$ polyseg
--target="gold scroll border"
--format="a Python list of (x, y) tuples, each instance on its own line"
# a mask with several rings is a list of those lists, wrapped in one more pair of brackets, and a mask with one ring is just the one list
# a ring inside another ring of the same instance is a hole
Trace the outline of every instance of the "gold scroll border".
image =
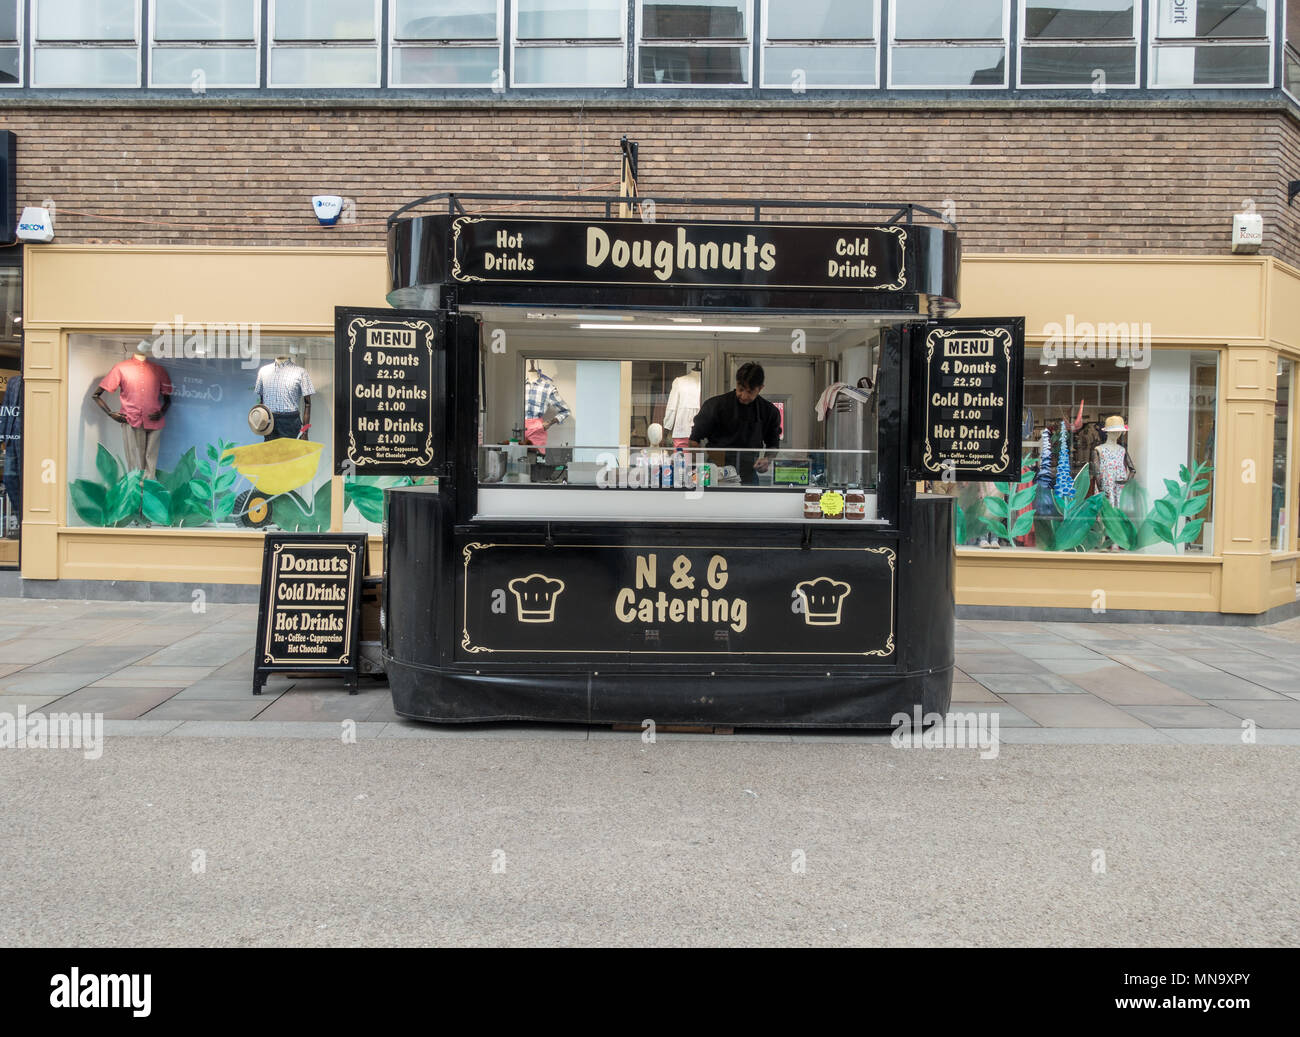
[[(357, 544), (340, 543), (304, 542), (300, 543), (277, 543), (273, 549), (271, 576), (268, 592), (267, 625), (264, 632), (263, 664), (274, 664), (312, 666), (350, 666), (348, 651), (336, 661), (322, 663), (306, 660), (300, 657), (286, 658), (276, 658), (270, 652), (272, 627), (276, 608), (274, 590), (277, 583), (277, 568), (275, 564), (283, 548), (291, 547), (318, 550), (324, 548), (345, 548), (351, 557), (354, 568), (359, 564)], [(351, 642), (352, 626), (354, 610), (352, 598), (354, 594), (352, 573), (348, 574), (346, 582), (348, 594), (344, 640), (345, 649)]]
[[(434, 329), (428, 321), (403, 321), (392, 318), (377, 318), (357, 317), (350, 320), (347, 328), (348, 340), (348, 370), (350, 375), (353, 370), (353, 353), (356, 347), (356, 337), (359, 330), (383, 324), (399, 325), (416, 331), (425, 330), (424, 340), (429, 354), (430, 371), (433, 371)], [(355, 396), (350, 393), (348, 403), (348, 440), (347, 459), (358, 469), (368, 464), (394, 464), (373, 459), (356, 457), (356, 445), (353, 428), (353, 404)], [(432, 463), (434, 450), (432, 443), (434, 395), (431, 390), (428, 402), (427, 434), (424, 453), (408, 462), (396, 462), (401, 464), (428, 465)]]
[[(624, 655), (674, 655), (801, 656), (809, 652), (730, 652), (568, 649), (492, 649), (474, 642), (468, 630), (468, 567), (475, 550), (486, 550), (496, 547), (545, 547), (545, 544), (500, 544), (471, 542), (463, 548), (462, 639), (461, 647), (471, 653), (503, 654), (532, 653), (575, 655), (605, 654)], [(885, 557), (891, 573), (889, 633), (884, 648), (865, 652), (823, 652), (815, 654), (834, 656), (867, 657), (892, 655), (895, 649), (896, 552), (891, 547), (865, 548), (817, 548), (813, 551), (843, 551), (879, 554)], [(550, 548), (640, 550), (664, 550), (666, 545), (552, 545)], [(782, 550), (803, 551), (800, 547), (726, 547), (693, 545), (686, 549), (694, 551)]]

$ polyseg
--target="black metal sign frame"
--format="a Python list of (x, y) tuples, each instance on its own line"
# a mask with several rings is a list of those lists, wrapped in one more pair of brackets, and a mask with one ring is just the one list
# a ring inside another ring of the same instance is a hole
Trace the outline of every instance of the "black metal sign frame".
[(1021, 433), (1023, 393), (1024, 317), (1009, 318), (961, 319), (908, 325), (906, 355), (910, 355), (910, 411), (909, 478), (917, 480), (966, 481), (1005, 481), (1019, 478), (1022, 456)]
[(441, 413), (445, 381), (445, 316), (438, 312), (377, 308), (335, 307), (335, 475), (435, 475), (443, 460)]
[[(268, 677), (276, 672), (312, 676), (345, 675), (350, 693), (358, 693), (363, 579), (368, 569), (368, 534), (321, 533), (283, 534), (265, 536), (254, 659), (253, 694), (259, 696)], [(327, 660), (314, 662), (313, 655)]]

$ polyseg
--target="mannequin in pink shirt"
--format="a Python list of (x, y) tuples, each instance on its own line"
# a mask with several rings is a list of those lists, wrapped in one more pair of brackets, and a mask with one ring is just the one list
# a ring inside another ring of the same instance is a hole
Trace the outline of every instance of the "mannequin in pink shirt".
[[(137, 345), (132, 357), (117, 364), (100, 383), (92, 397), (102, 411), (123, 426), (124, 447), (127, 471), (143, 470), (147, 479), (155, 479), (161, 432), (165, 424), (164, 414), (170, 406), (173, 387), (165, 370), (149, 358), (150, 346), (148, 341), (142, 340)], [(118, 392), (120, 410), (114, 412), (103, 398), (104, 392)]]

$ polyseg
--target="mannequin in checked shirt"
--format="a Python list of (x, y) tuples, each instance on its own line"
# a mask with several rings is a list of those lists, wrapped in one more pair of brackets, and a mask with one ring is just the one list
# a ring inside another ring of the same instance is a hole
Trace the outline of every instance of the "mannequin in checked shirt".
[[(549, 428), (566, 420), (572, 412), (563, 399), (554, 381), (530, 363), (524, 390), (525, 441), (530, 445), (542, 448), (546, 447)], [(548, 418), (548, 412), (553, 412), (555, 416)], [(544, 449), (538, 452), (544, 455)]]
[(264, 436), (265, 441), (281, 438), (307, 438), (306, 433), (310, 428), (311, 400), (314, 390), (309, 373), (289, 356), (277, 356), (272, 364), (264, 365), (257, 373), (255, 389), (259, 399), (272, 414), (274, 425), (269, 434)]

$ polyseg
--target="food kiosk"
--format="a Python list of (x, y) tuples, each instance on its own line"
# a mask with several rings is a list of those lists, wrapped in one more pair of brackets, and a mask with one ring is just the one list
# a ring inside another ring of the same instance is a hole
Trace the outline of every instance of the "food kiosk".
[[(413, 201), (389, 220), (390, 310), (337, 309), (337, 471), (352, 475), (437, 475), (436, 484), (388, 489), (384, 535), (383, 656), (398, 715), (435, 722), (530, 721), (811, 728), (892, 726), (895, 713), (942, 713), (950, 703), (954, 650), (954, 557), (949, 496), (916, 492), (918, 482), (1019, 477), (1022, 320), (943, 320), (958, 307), (960, 250), (956, 229), (922, 206), (751, 200), (639, 199), (630, 218), (614, 215), (627, 199), (447, 194)], [(749, 450), (719, 450), (690, 442), (690, 409), (734, 389), (737, 370), (755, 362), (766, 372), (763, 397), (780, 409), (779, 443)]]

